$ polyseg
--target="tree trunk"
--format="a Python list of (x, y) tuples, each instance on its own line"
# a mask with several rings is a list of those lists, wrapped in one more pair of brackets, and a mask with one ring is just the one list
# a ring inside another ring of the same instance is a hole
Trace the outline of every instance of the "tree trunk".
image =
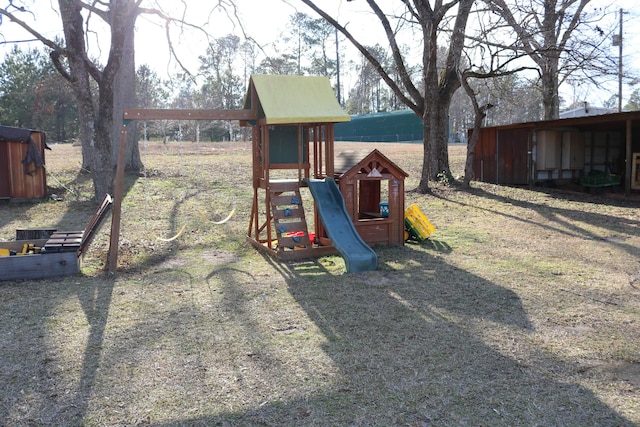
[(448, 148), (448, 140), (449, 118), (448, 113), (453, 93), (460, 85), (450, 82), (443, 86), (432, 83), (427, 83), (435, 80), (437, 76), (425, 76), (426, 85), (424, 100), (432, 100), (436, 102), (425, 102), (424, 112), (422, 117), (424, 134), (424, 153), (422, 173), (419, 188), (420, 192), (428, 192), (430, 180), (437, 180), (440, 173), (447, 177), (451, 175), (449, 163)]
[(423, 168), (419, 188), (420, 192), (427, 192), (429, 188), (428, 180), (438, 180), (438, 175), (442, 174), (447, 178), (451, 176), (448, 152), (449, 111), (453, 95), (460, 86), (460, 81), (458, 77), (458, 68), (464, 44), (467, 20), (474, 0), (460, 0), (445, 66), (444, 70), (439, 70), (438, 65), (437, 22), (427, 18), (428, 14), (423, 17), (422, 25), (424, 40), (423, 54), (424, 84), (423, 110), (424, 136), (424, 153)]
[[(94, 116), (93, 100), (91, 98), (91, 94), (89, 94), (89, 100), (80, 100), (79, 96), (76, 93), (76, 100), (78, 111), (78, 117), (80, 121), (79, 135), (82, 151), (82, 169), (85, 171), (91, 171), (90, 159), (94, 143), (93, 144), (94, 136), (94, 132), (93, 128), (94, 124), (93, 120)], [(90, 108), (86, 106), (91, 105)]]
[(431, 169), (432, 163), (431, 165), (432, 153), (431, 155), (432, 146), (430, 142), (433, 138), (431, 134), (432, 125), (429, 119), (429, 109), (425, 108), (425, 114), (422, 118), (423, 124), (423, 162), (422, 166), (421, 177), (418, 188), (421, 193), (427, 193), (429, 190), (429, 182), (432, 176)]
[(60, 0), (59, 4), (65, 38), (68, 63), (68, 68), (62, 63), (59, 52), (54, 51), (51, 55), (52, 62), (56, 68), (70, 83), (76, 100), (80, 124), (80, 135), (83, 158), (83, 169), (91, 169), (93, 164), (90, 160), (93, 155), (94, 145), (94, 123), (95, 111), (90, 82), (90, 75), (86, 61), (86, 48), (84, 42), (83, 17), (73, 2)]
[[(474, 100), (474, 107), (475, 113), (474, 122), (474, 126), (467, 144), (467, 151), (462, 188), (466, 189), (470, 188), (470, 182), (474, 177), (473, 165), (475, 156), (475, 151), (479, 138), (482, 122), (486, 116), (486, 109), (482, 109), (478, 108), (477, 101)], [(488, 105), (486, 108), (490, 108)]]
[[(107, 193), (112, 193), (113, 187), (112, 142), (112, 132), (114, 113), (114, 81), (120, 66), (125, 40), (125, 28), (133, 28), (137, 13), (136, 4), (130, 0), (114, 0), (110, 3), (109, 18), (111, 41), (108, 61), (103, 70), (99, 70), (87, 55), (84, 30), (84, 19), (82, 15), (82, 9), (75, 0), (59, 0), (60, 14), (63, 23), (66, 45), (64, 52), (54, 51), (51, 56), (56, 69), (71, 83), (78, 105), (78, 112), (81, 123), (81, 133), (83, 153), (83, 166), (89, 168), (93, 177), (95, 201), (100, 202)], [(96, 103), (91, 89), (90, 77), (98, 84), (98, 94)], [(68, 68), (64, 66), (61, 55), (67, 56)]]
[(432, 173), (432, 178), (438, 179), (438, 175), (442, 174), (447, 177), (451, 176), (448, 152), (448, 141), (449, 117), (448, 112), (450, 107), (451, 97), (442, 97), (437, 106), (433, 120), (435, 121), (435, 133), (436, 137), (432, 149), (433, 156), (431, 169)]
[[(114, 85), (114, 111), (112, 137), (113, 144), (112, 163), (114, 167), (117, 165), (119, 137), (123, 122), (123, 112), (125, 108), (136, 108), (137, 104), (136, 99), (136, 79), (135, 66), (134, 37), (135, 21), (131, 20), (125, 27), (125, 38), (120, 67), (116, 75)], [(132, 172), (138, 172), (143, 169), (138, 143), (137, 122), (134, 122), (128, 125), (127, 141), (126, 145), (125, 170)]]
[[(113, 181), (114, 171), (111, 160), (112, 150), (112, 115), (99, 115), (94, 130), (95, 146), (90, 159), (90, 162), (94, 185), (94, 191), (96, 202), (104, 198), (105, 194), (113, 194)], [(112, 97), (108, 94), (101, 94), (98, 107), (99, 114), (112, 114)], [(100, 92), (107, 92), (110, 90), (106, 88)]]
[(424, 148), (423, 168), (419, 188), (420, 192), (427, 192), (429, 189), (429, 180), (437, 180), (439, 175), (450, 176), (451, 174), (449, 165), (448, 148), (448, 111), (450, 102), (445, 99), (441, 99), (440, 103), (427, 103), (425, 107), (425, 112), (422, 118), (424, 126), (424, 138), (423, 142)]
[(557, 63), (554, 67), (551, 63), (548, 71), (543, 73), (541, 77), (542, 87), (542, 93), (543, 113), (544, 115), (543, 120), (553, 120), (558, 119), (560, 103), (559, 100)]

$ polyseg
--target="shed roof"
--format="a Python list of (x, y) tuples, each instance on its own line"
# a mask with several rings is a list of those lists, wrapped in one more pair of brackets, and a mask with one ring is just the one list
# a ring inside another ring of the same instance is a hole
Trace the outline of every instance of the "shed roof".
[(20, 128), (7, 126), (0, 126), (0, 141), (5, 142), (29, 142), (31, 138), (31, 134), (36, 131), (29, 129)]
[(544, 129), (566, 128), (570, 127), (585, 131), (586, 130), (624, 130), (627, 121), (632, 122), (635, 127), (640, 121), (640, 111), (632, 111), (628, 112), (624, 112), (581, 117), (568, 118), (540, 121), (517, 123), (485, 127), (499, 130), (506, 129), (520, 129), (525, 128), (537, 130)]
[(252, 93), (255, 89), (258, 101), (259, 117), (265, 120), (266, 124), (322, 123), (331, 122), (345, 122), (351, 120), (338, 103), (327, 77), (315, 76), (281, 75), (251, 75), (243, 109), (252, 109)]

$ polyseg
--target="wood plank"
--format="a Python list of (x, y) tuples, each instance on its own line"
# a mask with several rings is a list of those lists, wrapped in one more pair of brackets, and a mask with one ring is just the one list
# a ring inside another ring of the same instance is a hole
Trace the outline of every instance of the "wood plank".
[(274, 193), (289, 191), (298, 191), (300, 187), (300, 182), (297, 180), (286, 180), (273, 180), (269, 181), (268, 185), (271, 192)]
[[(307, 232), (307, 224), (305, 219), (301, 219), (303, 220), (292, 222), (279, 222), (275, 224), (279, 236), (283, 234), (292, 233)], [(280, 233), (280, 227), (284, 227), (285, 231)]]
[(36, 240), (44, 239), (48, 239), (51, 235), (57, 231), (56, 229), (16, 229), (16, 240), (31, 240), (38, 239)]
[[(291, 195), (271, 195), (271, 205), (275, 207), (280, 206), (291, 206), (289, 205), (301, 206), (302, 202), (300, 198), (299, 194), (295, 194)], [(293, 203), (295, 198), (299, 203)]]
[(9, 143), (2, 142), (0, 145), (0, 198), (10, 198), (11, 194), (11, 189), (10, 178), (11, 176), (10, 171), (12, 166), (10, 162), (11, 162), (9, 155)]
[(80, 270), (80, 261), (75, 252), (65, 252), (44, 254), (22, 255), (0, 257), (0, 269), (3, 273), (0, 276), (0, 280), (19, 280), (23, 279), (27, 280), (49, 278), (77, 274)]
[(73, 252), (77, 257), (77, 253), (79, 246), (80, 245), (51, 245), (44, 248), (43, 249), (48, 253)]
[(300, 241), (295, 241), (294, 237), (278, 237), (278, 247), (286, 248), (307, 248), (311, 247), (311, 245), (307, 235), (305, 236), (299, 236)]
[(302, 218), (305, 216), (303, 210), (300, 208), (295, 207), (291, 207), (287, 209), (273, 209), (273, 217), (275, 220), (296, 219)]
[(184, 109), (124, 109), (124, 119), (127, 120), (257, 120), (258, 116), (257, 111), (251, 110), (206, 110)]
[(77, 233), (81, 233), (82, 241), (78, 252), (78, 256), (81, 256), (92, 240), (97, 230), (100, 226), (113, 205), (113, 199), (110, 194), (105, 194), (103, 201), (90, 220), (85, 230)]
[(633, 153), (632, 167), (631, 180), (631, 189), (640, 189), (640, 153)]
[(371, 246), (375, 244), (388, 244), (388, 240), (390, 221), (383, 221), (375, 220), (373, 221), (359, 222), (355, 224), (356, 229), (364, 241)]
[(82, 239), (83, 235), (84, 235), (84, 231), (74, 231), (70, 232), (55, 232), (49, 237), (50, 239), (71, 238), (78, 238)]
[(277, 259), (284, 261), (292, 261), (313, 258), (317, 258), (321, 256), (331, 255), (339, 252), (332, 246), (326, 246), (324, 247), (311, 248), (300, 250), (293, 250), (279, 251), (276, 256)]
[(53, 246), (58, 245), (63, 245), (70, 246), (72, 245), (78, 247), (80, 246), (81, 240), (80, 238), (60, 238), (58, 239), (49, 239), (45, 245), (45, 247)]

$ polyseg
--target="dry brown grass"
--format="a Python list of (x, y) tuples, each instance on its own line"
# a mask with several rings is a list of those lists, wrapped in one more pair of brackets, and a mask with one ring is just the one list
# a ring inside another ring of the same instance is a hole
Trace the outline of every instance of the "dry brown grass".
[[(106, 258), (108, 226), (103, 228), (85, 258), (82, 275), (54, 280), (0, 283), (0, 425), (266, 425), (533, 426), (568, 425), (640, 426), (640, 218), (638, 201), (553, 190), (543, 192), (475, 183), (470, 192), (438, 185), (429, 196), (408, 191), (406, 204), (417, 203), (438, 229), (430, 241), (422, 244), (410, 243), (401, 248), (378, 248), (379, 271), (344, 275), (344, 262), (336, 256), (295, 263), (280, 263), (253, 250), (244, 240), (249, 221), (251, 194), (249, 144), (151, 144), (143, 153), (148, 177), (128, 177), (124, 203), (119, 272), (113, 280), (100, 272)], [(78, 174), (79, 148), (57, 145), (47, 157), (51, 185), (63, 201), (0, 206), (0, 239), (13, 239), (16, 228), (82, 229), (94, 209), (88, 177)], [(377, 147), (411, 175), (406, 186), (410, 190), (418, 184), (421, 145), (382, 144)], [(462, 172), (463, 147), (451, 147), (454, 174)], [(174, 242), (161, 242), (153, 236), (172, 236), (184, 226), (186, 232)], [(238, 213), (224, 225), (213, 225), (235, 207)], [(337, 148), (371, 149), (369, 145), (338, 144)]]

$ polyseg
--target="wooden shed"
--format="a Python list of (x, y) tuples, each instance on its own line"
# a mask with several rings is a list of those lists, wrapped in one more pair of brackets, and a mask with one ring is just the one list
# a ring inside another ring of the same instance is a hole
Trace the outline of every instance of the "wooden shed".
[(43, 132), (27, 129), (4, 126), (0, 126), (0, 199), (7, 199), (20, 200), (45, 198), (47, 193), (44, 149), (46, 148), (46, 138)]
[(364, 241), (371, 245), (386, 245), (399, 246), (404, 244), (404, 180), (409, 175), (375, 148), (364, 157), (354, 162), (358, 158), (357, 154), (350, 152), (340, 153), (336, 158), (336, 180), (343, 195), (347, 211), (360, 235)]
[(485, 182), (510, 185), (534, 185), (542, 183), (584, 182), (585, 177), (598, 173), (614, 175), (619, 178), (620, 185), (627, 194), (640, 188), (640, 111), (628, 112), (515, 124), (482, 128), (475, 152), (474, 165), (474, 179)]

